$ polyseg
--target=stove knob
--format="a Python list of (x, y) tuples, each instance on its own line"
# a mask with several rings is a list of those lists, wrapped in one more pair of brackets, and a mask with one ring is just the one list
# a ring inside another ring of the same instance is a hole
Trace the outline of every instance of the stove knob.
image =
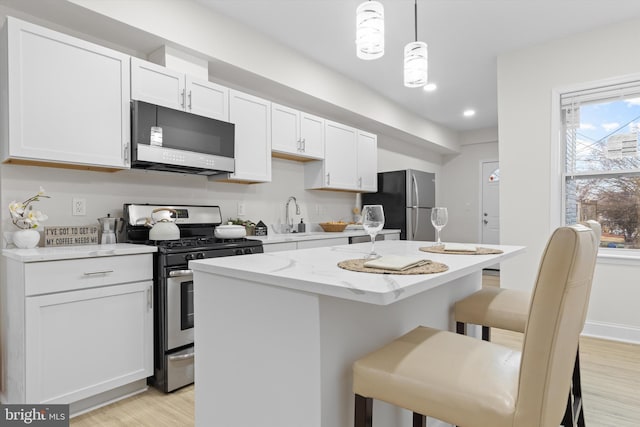
[(250, 248), (245, 248), (244, 250), (244, 254), (252, 254), (252, 249)]
[(201, 253), (197, 253), (196, 256), (197, 259), (204, 259), (205, 255), (203, 252), (199, 252)]
[(235, 255), (243, 255), (243, 253), (242, 249), (236, 249), (235, 251)]
[(195, 259), (195, 255), (192, 253), (190, 253), (185, 255), (185, 260), (190, 261), (188, 260), (193, 260)]

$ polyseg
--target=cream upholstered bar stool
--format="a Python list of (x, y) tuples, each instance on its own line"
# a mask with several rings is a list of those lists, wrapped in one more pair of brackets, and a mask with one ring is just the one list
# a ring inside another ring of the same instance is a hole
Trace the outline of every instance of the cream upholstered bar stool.
[(584, 326), (597, 251), (597, 242), (594, 234), (587, 226), (575, 225), (554, 230), (542, 257), (525, 328), (522, 352), (493, 343), (454, 333), (425, 327), (419, 327), (355, 362), (353, 366), (353, 390), (355, 394), (355, 427), (372, 427), (373, 398), (413, 411), (413, 427), (425, 427), (427, 415), (459, 426), (472, 427), (558, 427), (562, 419), (580, 332)]
[[(524, 333), (528, 315), (531, 297), (531, 293), (527, 291), (491, 287), (483, 289), (457, 302), (454, 309), (456, 324), (456, 331), (461, 334), (466, 334), (466, 324), (482, 325), (482, 339), (490, 342), (490, 327)], [(579, 351), (576, 352), (571, 388), (567, 401), (562, 425), (569, 427), (585, 427), (585, 423), (582, 396), (580, 368)], [(602, 231), (601, 226), (597, 221), (590, 220), (582, 223), (592, 229), (599, 244)]]

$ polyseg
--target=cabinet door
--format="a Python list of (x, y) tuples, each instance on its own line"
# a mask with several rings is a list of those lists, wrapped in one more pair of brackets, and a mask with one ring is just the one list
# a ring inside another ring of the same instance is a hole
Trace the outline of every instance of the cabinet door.
[(187, 95), (186, 108), (189, 112), (203, 116), (225, 121), (229, 121), (229, 114), (228, 110), (229, 100), (229, 89), (223, 86), (208, 81), (195, 79), (186, 75), (186, 87)]
[(153, 286), (151, 281), (30, 297), (26, 298), (25, 307), (26, 363), (26, 401), (33, 403), (70, 403), (152, 375), (153, 367)]
[(326, 120), (325, 133), (324, 185), (325, 188), (331, 188), (349, 190), (357, 190), (357, 166), (356, 162), (357, 154), (357, 134), (356, 129), (350, 127), (342, 124)]
[(9, 139), (3, 145), (3, 157), (23, 161), (35, 161), (121, 168), (128, 168), (129, 115), (129, 56), (100, 46), (13, 18), (8, 18), (3, 33), (7, 65), (3, 68), (2, 85), (6, 99), (2, 100), (7, 111), (9, 131), (2, 134)]
[(303, 154), (307, 157), (315, 159), (323, 159), (325, 150), (325, 121), (323, 118), (302, 112), (300, 114), (300, 135), (302, 142), (302, 148)]
[(272, 150), (277, 153), (291, 154), (295, 156), (301, 155), (302, 147), (300, 137), (300, 111), (284, 106), (276, 104), (272, 104)]
[(185, 74), (168, 69), (160, 65), (132, 57), (131, 60), (131, 99), (138, 100), (174, 109), (183, 110), (185, 103)]
[(230, 104), (229, 108), (230, 122), (235, 124), (235, 172), (229, 176), (231, 180), (252, 183), (271, 181), (271, 103), (263, 99), (230, 89)]
[(377, 136), (363, 131), (358, 130), (358, 151), (357, 155), (358, 175), (358, 189), (364, 191), (377, 192)]

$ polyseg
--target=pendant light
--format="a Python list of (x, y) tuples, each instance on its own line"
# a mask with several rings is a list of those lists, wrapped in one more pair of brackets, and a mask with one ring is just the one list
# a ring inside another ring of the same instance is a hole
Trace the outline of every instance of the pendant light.
[(384, 9), (381, 3), (377, 1), (366, 1), (358, 6), (356, 12), (356, 35), (357, 57), (361, 59), (368, 60), (376, 59), (382, 57), (384, 53)]
[(428, 79), (428, 52), (426, 43), (417, 41), (417, 0), (415, 0), (414, 9), (414, 19), (415, 41), (407, 44), (404, 49), (404, 86), (412, 88), (426, 86)]

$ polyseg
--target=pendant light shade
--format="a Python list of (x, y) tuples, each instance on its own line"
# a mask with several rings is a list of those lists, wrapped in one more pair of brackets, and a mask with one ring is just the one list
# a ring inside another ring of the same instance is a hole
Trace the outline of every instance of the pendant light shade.
[(358, 58), (366, 60), (376, 59), (382, 57), (384, 53), (384, 9), (381, 3), (377, 1), (366, 1), (358, 6), (356, 13), (356, 36), (357, 54)]
[(417, 0), (414, 1), (414, 27), (415, 41), (407, 44), (404, 49), (404, 86), (412, 88), (425, 86), (428, 81), (428, 51), (426, 43), (417, 41)]
[(428, 81), (428, 53), (427, 44), (419, 41), (407, 43), (404, 49), (404, 86), (413, 88), (425, 86)]

